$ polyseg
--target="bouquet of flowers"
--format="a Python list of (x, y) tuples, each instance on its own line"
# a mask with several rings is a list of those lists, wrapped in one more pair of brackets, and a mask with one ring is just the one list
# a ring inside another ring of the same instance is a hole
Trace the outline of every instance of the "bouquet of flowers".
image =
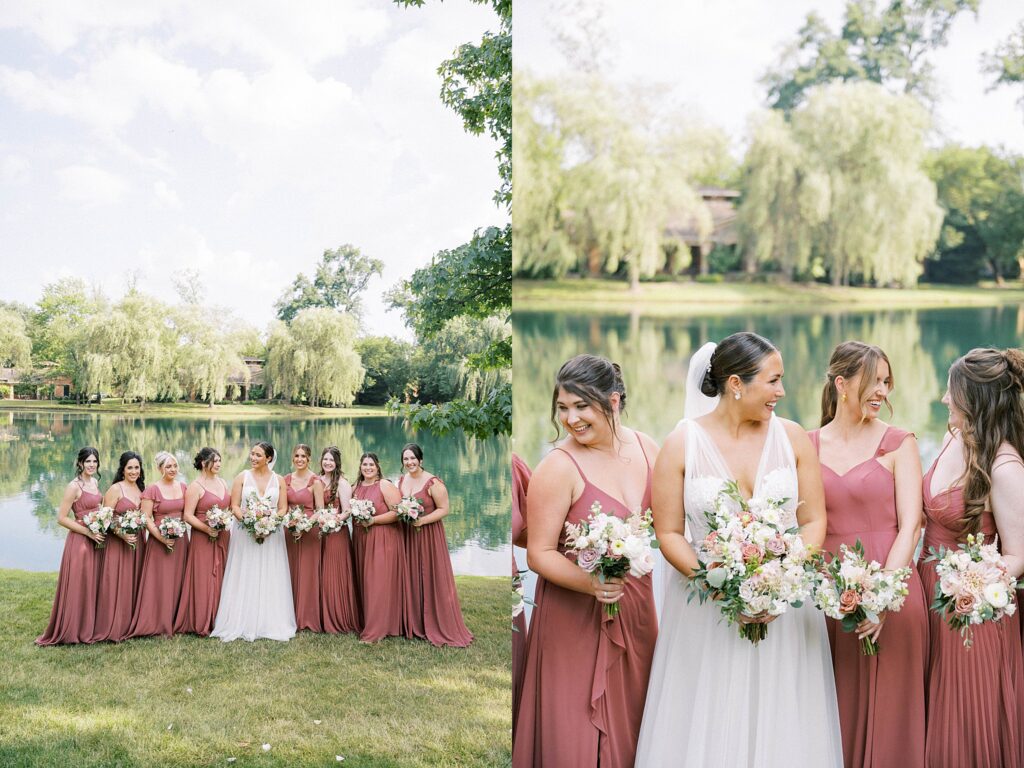
[[(843, 631), (852, 633), (863, 620), (878, 621), (878, 615), (884, 611), (900, 611), (908, 593), (907, 583), (911, 572), (909, 567), (886, 572), (877, 561), (867, 561), (859, 538), (852, 548), (844, 544), (840, 548), (840, 554), (823, 567), (814, 596), (816, 605), (828, 616), (840, 622)], [(860, 640), (861, 654), (871, 656), (878, 653), (878, 643), (866, 637)]]
[[(225, 510), (215, 505), (206, 511), (206, 523), (208, 527), (215, 531), (220, 531), (225, 530), (232, 517), (230, 510)], [(210, 536), (210, 541), (216, 541), (218, 537)]]
[(938, 581), (931, 610), (940, 615), (946, 623), (960, 632), (965, 648), (972, 646), (972, 626), (988, 621), (998, 621), (1005, 616), (1014, 616), (1017, 607), (1013, 598), (1017, 585), (1016, 579), (1010, 576), (998, 550), (998, 536), (989, 544), (984, 544), (984, 534), (968, 535), (966, 544), (959, 544), (957, 550), (930, 547), (927, 561), (934, 561)]
[(292, 532), (294, 541), (298, 542), (301, 538), (302, 534), (312, 529), (316, 522), (313, 516), (307, 516), (301, 506), (296, 506), (289, 509), (284, 518), (284, 526)]
[[(744, 501), (734, 480), (722, 485), (713, 503), (713, 509), (704, 513), (711, 529), (697, 547), (699, 565), (690, 582), (701, 602), (716, 597), (722, 614), (730, 624), (738, 622), (740, 615), (753, 617), (762, 614), (781, 616), (790, 606), (800, 607), (804, 599), (810, 597), (817, 578), (814, 567), (817, 557), (806, 548), (796, 527), (783, 529), (781, 509), (788, 499), (753, 498)], [(767, 624), (740, 622), (739, 635), (755, 644), (767, 636)]]
[(368, 499), (359, 499), (353, 498), (351, 501), (351, 513), (353, 520), (361, 524), (364, 524), (370, 521), (374, 515), (375, 508), (372, 501)]
[(241, 522), (242, 526), (246, 529), (259, 545), (276, 530), (282, 525), (284, 518), (277, 513), (276, 507), (270, 505), (266, 500), (262, 499), (254, 492), (250, 492), (247, 498)]
[(399, 520), (407, 524), (412, 525), (423, 513), (423, 506), (421, 502), (413, 496), (403, 496), (400, 502), (395, 509)]
[(318, 536), (322, 538), (328, 535), (339, 532), (345, 525), (342, 521), (341, 514), (330, 509), (321, 509), (316, 511), (314, 518), (319, 528)]
[[(123, 512), (117, 519), (114, 525), (114, 529), (119, 532), (128, 535), (137, 535), (144, 528), (146, 523), (144, 515), (140, 509), (136, 508), (132, 508)], [(132, 550), (136, 550), (136, 544), (128, 544)]]
[[(184, 537), (187, 530), (187, 526), (181, 518), (173, 517), (164, 517), (161, 521), (158, 527), (161, 536), (167, 539), (178, 539)], [(173, 547), (167, 545), (167, 551), (172, 553)]]
[[(81, 522), (95, 535), (104, 534), (111, 528), (114, 522), (114, 515), (113, 508), (102, 506), (89, 512), (84, 515)], [(94, 542), (95, 549), (101, 549), (105, 547), (105, 542)]]
[[(627, 573), (639, 579), (650, 573), (654, 566), (653, 549), (658, 547), (654, 537), (651, 510), (643, 512), (636, 510), (624, 519), (604, 513), (598, 501), (591, 506), (589, 518), (577, 524), (565, 522), (567, 556), (574, 559), (583, 570), (589, 573), (597, 573), (603, 578), (623, 578)], [(607, 615), (616, 616), (620, 610), (616, 603), (604, 605)]]

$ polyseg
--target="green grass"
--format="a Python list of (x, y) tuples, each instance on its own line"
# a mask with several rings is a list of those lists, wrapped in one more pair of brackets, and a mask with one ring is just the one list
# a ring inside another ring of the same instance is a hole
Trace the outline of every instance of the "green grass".
[(54, 401), (10, 400), (0, 400), (0, 411), (10, 410), (25, 411), (128, 414), (137, 416), (158, 417), (178, 417), (204, 419), (224, 418), (239, 419), (261, 419), (277, 417), (295, 418), (300, 417), (356, 417), (389, 415), (385, 407), (373, 406), (354, 406), (347, 408), (330, 408), (271, 403), (248, 404), (234, 403), (217, 404), (212, 408), (205, 404), (195, 403), (148, 403), (142, 410), (137, 403), (125, 404), (115, 399), (110, 399), (101, 404), (83, 405), (65, 404)]
[(4, 654), (0, 684), (0, 766), (24, 766), (256, 766), (410, 766), (501, 766), (510, 764), (511, 701), (508, 579), (456, 577), (464, 614), (476, 641), (467, 649), (437, 649), (424, 642), (390, 639), (373, 646), (361, 645), (355, 637), (301, 633), (287, 644), (269, 641), (222, 643), (216, 640), (182, 636), (166, 639), (138, 639), (119, 644), (36, 648), (32, 640), (45, 629), (57, 575), (0, 569), (0, 646)]
[(585, 309), (598, 314), (640, 310), (643, 314), (681, 316), (697, 314), (726, 313), (755, 306), (766, 311), (818, 311), (823, 309), (864, 308), (916, 308), (966, 306), (984, 306), (1024, 302), (1024, 283), (998, 288), (993, 285), (969, 286), (923, 285), (913, 289), (864, 288), (834, 287), (821, 284), (768, 283), (732, 283), (660, 282), (642, 283), (638, 292), (631, 292), (626, 282), (601, 279), (577, 279), (573, 280), (533, 281), (513, 281), (513, 306), (515, 311), (578, 311)]

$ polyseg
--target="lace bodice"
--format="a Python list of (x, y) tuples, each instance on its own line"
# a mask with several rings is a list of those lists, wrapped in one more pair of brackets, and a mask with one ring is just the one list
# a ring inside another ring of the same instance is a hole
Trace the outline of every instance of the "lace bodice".
[[(711, 510), (715, 499), (725, 483), (733, 479), (725, 459), (706, 431), (695, 421), (687, 419), (682, 422), (686, 425), (684, 504), (687, 521), (687, 536), (692, 543), (704, 538), (708, 532), (708, 524), (703, 512)], [(798, 490), (795, 455), (784, 427), (778, 417), (772, 416), (756, 476), (754, 494), (768, 499), (788, 499), (782, 508), (784, 515), (781, 522), (787, 528), (797, 525)]]

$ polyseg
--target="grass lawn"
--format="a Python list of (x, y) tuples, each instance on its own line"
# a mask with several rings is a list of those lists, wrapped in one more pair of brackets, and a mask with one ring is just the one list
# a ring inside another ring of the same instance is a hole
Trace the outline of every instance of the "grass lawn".
[(413, 766), (501, 766), (510, 764), (510, 596), (507, 578), (456, 577), (465, 618), (476, 639), (468, 649), (437, 649), (424, 642), (389, 639), (374, 646), (361, 645), (355, 637), (302, 633), (287, 644), (268, 641), (226, 643), (194, 637), (132, 640), (118, 645), (35, 647), (32, 640), (45, 629), (57, 575), (0, 569), (0, 644), (4, 657), (0, 679), (0, 764), (6, 768), (21, 766), (258, 766)]
[(949, 306), (984, 306), (1024, 302), (1024, 283), (998, 288), (993, 285), (971, 286), (949, 286), (925, 285), (912, 289), (834, 287), (821, 284), (804, 284), (661, 282), (642, 283), (639, 292), (631, 292), (626, 282), (600, 279), (574, 279), (543, 281), (517, 280), (513, 282), (513, 311), (589, 310), (598, 314), (639, 310), (646, 315), (685, 315), (734, 312), (737, 308), (757, 307), (769, 311), (816, 311), (827, 309), (923, 308)]
[(0, 410), (43, 411), (124, 414), (136, 416), (197, 418), (206, 420), (218, 418), (243, 419), (261, 419), (277, 417), (297, 418), (306, 417), (345, 417), (384, 416), (389, 414), (383, 406), (354, 406), (347, 408), (325, 408), (272, 403), (266, 404), (252, 404), (230, 403), (216, 405), (212, 408), (205, 404), (197, 403), (147, 403), (144, 409), (140, 409), (138, 403), (124, 404), (118, 399), (105, 400), (103, 404), (84, 405), (64, 404), (55, 401), (11, 400), (0, 400)]

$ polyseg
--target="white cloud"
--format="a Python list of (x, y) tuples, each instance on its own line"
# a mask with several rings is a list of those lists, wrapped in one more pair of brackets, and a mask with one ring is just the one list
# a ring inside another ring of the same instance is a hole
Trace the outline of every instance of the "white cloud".
[(81, 203), (89, 206), (113, 204), (121, 200), (128, 186), (124, 180), (115, 174), (96, 166), (80, 165), (73, 165), (61, 169), (56, 172), (61, 197), (75, 203)]
[(167, 207), (174, 209), (181, 209), (181, 203), (180, 199), (176, 192), (164, 180), (158, 180), (154, 183), (153, 190), (154, 194), (158, 201)]
[(22, 155), (16, 154), (10, 154), (3, 157), (2, 161), (0, 161), (0, 177), (4, 182), (12, 184), (20, 184), (28, 181), (31, 176), (31, 166), (27, 158)]

